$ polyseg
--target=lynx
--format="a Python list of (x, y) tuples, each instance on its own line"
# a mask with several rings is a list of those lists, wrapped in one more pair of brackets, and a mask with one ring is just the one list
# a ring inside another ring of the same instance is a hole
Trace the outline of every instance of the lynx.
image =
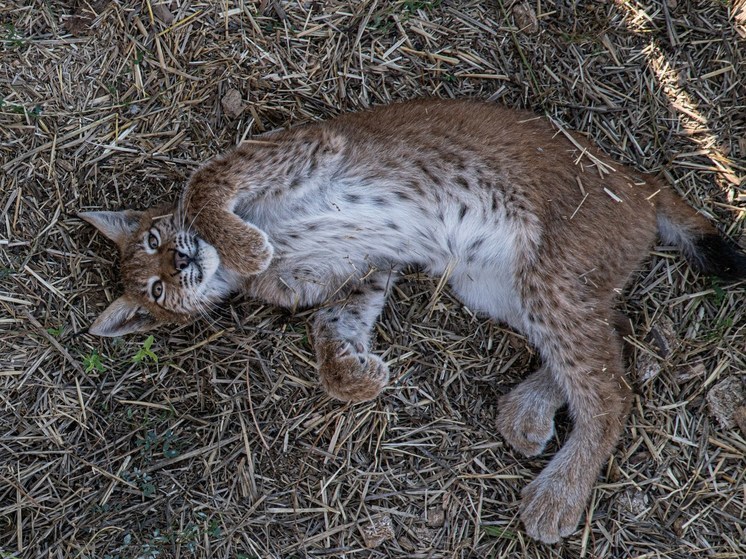
[(370, 349), (372, 327), (403, 267), (416, 266), (434, 276), (446, 277), (453, 291), (465, 305), (524, 333), (540, 354), (543, 365), (499, 401), (498, 431), (510, 445), (527, 456), (539, 455), (553, 435), (555, 412), (566, 403), (574, 425), (570, 436), (536, 479), (523, 489), (520, 512), (527, 534), (545, 543), (556, 542), (574, 532), (602, 465), (608, 460), (624, 428), (632, 393), (623, 368), (621, 323), (613, 303), (632, 273), (642, 266), (658, 233), (666, 243), (678, 246), (692, 267), (701, 272), (735, 280), (746, 276), (746, 255), (719, 236), (717, 230), (658, 180), (611, 161), (579, 138), (571, 142), (540, 117), (482, 102), (430, 100), (395, 104), (262, 136), (209, 161), (194, 173), (175, 205), (146, 211), (92, 212), (79, 214), (119, 246), (124, 291), (89, 328), (92, 335), (115, 336), (194, 319), (235, 291), (286, 308), (316, 307), (312, 331), (321, 384), (330, 396), (352, 402), (374, 399), (389, 381), (389, 369)]

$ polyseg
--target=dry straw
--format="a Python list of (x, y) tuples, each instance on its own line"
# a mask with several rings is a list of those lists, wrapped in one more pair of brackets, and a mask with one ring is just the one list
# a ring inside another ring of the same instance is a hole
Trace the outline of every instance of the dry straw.
[(623, 441), (603, 472), (580, 530), (560, 546), (544, 547), (526, 539), (516, 516), (520, 488), (535, 476), (550, 455), (522, 460), (495, 433), (496, 400), (537, 364), (522, 337), (476, 316), (431, 279), (412, 272), (402, 281), (376, 330), (377, 346), (394, 371), (394, 383), (375, 403), (344, 406), (323, 396), (316, 381), (306, 313), (290, 315), (239, 298), (195, 325), (112, 341), (91, 338), (84, 329), (118, 291), (114, 248), (72, 216), (79, 209), (141, 207), (173, 198), (198, 162), (260, 132), (385, 102), (422, 96), (479, 97), (549, 115), (567, 134), (588, 136), (619, 161), (663, 175), (685, 198), (736, 239), (743, 230), (746, 164), (745, 11), (740, 2), (638, 1), (388, 1), (109, 0), (64, 2), (0, 0), (0, 527), (0, 556), (19, 558), (187, 558), (411, 557), (415, 558), (746, 557), (746, 443), (742, 416), (714, 419), (718, 406), (737, 404), (746, 368), (745, 286), (727, 288), (694, 275), (668, 247), (658, 247), (625, 295), (622, 307), (634, 323), (632, 375), (638, 396)]

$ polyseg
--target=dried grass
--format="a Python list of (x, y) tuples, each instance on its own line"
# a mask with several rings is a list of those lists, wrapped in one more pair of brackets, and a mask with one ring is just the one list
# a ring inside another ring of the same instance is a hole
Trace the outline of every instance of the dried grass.
[(706, 396), (720, 381), (745, 377), (744, 285), (724, 291), (710, 280), (695, 277), (672, 251), (659, 246), (628, 292), (622, 307), (633, 318), (639, 395), (626, 434), (594, 492), (587, 521), (571, 539), (550, 548), (527, 540), (516, 517), (519, 492), (549, 458), (526, 460), (514, 454), (495, 433), (496, 400), (537, 363), (522, 337), (475, 316), (432, 280), (413, 273), (401, 284), (377, 327), (377, 344), (395, 372), (394, 384), (374, 403), (346, 407), (323, 396), (317, 384), (307, 335), (308, 313), (294, 316), (237, 298), (210, 321), (155, 333), (156, 362), (133, 362), (146, 336), (110, 342), (85, 335), (85, 328), (118, 290), (113, 247), (71, 216), (80, 209), (141, 207), (172, 198), (197, 163), (253, 134), (379, 103), (428, 95), (483, 98), (532, 109), (592, 138), (621, 162), (664, 174), (684, 196), (736, 238), (744, 229), (746, 13), (743, 3), (675, 1), (557, 2), (463, 1), (174, 1), (0, 2), (2, 46), (0, 69), (0, 155), (0, 556), (21, 558), (290, 557), (667, 557), (745, 557), (746, 530), (745, 432), (723, 427), (710, 417)]

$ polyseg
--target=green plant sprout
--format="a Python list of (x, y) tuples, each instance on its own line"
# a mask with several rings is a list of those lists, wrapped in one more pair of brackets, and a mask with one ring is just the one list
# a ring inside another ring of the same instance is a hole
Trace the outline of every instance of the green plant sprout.
[(83, 364), (85, 373), (89, 373), (95, 370), (100, 373), (104, 372), (105, 367), (100, 358), (100, 356), (96, 350), (92, 350), (91, 353), (83, 358)]
[(151, 350), (152, 345), (154, 341), (154, 337), (155, 336), (151, 335), (147, 337), (142, 346), (138, 351), (133, 357), (133, 363), (143, 363), (147, 359), (151, 360), (154, 363), (158, 364), (158, 358), (156, 354)]

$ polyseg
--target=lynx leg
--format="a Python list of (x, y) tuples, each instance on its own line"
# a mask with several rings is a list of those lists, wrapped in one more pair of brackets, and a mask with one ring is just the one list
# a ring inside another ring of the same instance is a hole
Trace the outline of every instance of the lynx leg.
[(540, 454), (554, 433), (554, 417), (557, 411), (566, 401), (561, 388), (556, 384), (547, 366), (542, 364), (542, 367), (530, 375), (499, 401), (497, 424), (498, 431), (511, 446), (526, 456), (534, 456)]
[[(535, 456), (541, 453), (554, 433), (554, 418), (558, 409), (567, 402), (562, 390), (554, 380), (547, 366), (543, 364), (541, 368), (530, 375), (510, 392), (500, 399), (497, 423), (498, 431), (511, 446), (526, 456)], [(627, 316), (616, 310), (613, 316), (613, 327), (623, 347), (623, 351), (627, 349), (623, 338), (632, 333)]]
[(325, 391), (331, 396), (340, 400), (356, 402), (370, 400), (376, 397), (389, 381), (389, 369), (379, 357), (368, 352), (369, 342), (374, 322), (379, 316), (394, 280), (390, 273), (376, 273), (354, 290), (340, 304), (320, 309), (316, 314), (314, 324), (314, 338), (321, 383)]
[(263, 271), (268, 267), (273, 256), (274, 250), (265, 233), (253, 225), (244, 221), (232, 211), (238, 189), (247, 188), (250, 181), (241, 181), (240, 158), (232, 157), (219, 157), (212, 160), (192, 175), (179, 203), (179, 210), (188, 228), (196, 230), (201, 237), (216, 249), (223, 265), (245, 277), (253, 276)]
[(601, 468), (612, 452), (623, 430), (623, 423), (629, 411), (632, 393), (624, 378), (620, 338), (610, 325), (594, 313), (588, 316), (564, 316), (548, 319), (550, 328), (541, 333), (542, 327), (534, 332), (536, 345), (542, 351), (556, 383), (566, 395), (574, 425), (572, 433), (562, 448), (533, 482), (522, 491), (521, 516), (529, 536), (547, 543), (553, 543), (574, 532)]

